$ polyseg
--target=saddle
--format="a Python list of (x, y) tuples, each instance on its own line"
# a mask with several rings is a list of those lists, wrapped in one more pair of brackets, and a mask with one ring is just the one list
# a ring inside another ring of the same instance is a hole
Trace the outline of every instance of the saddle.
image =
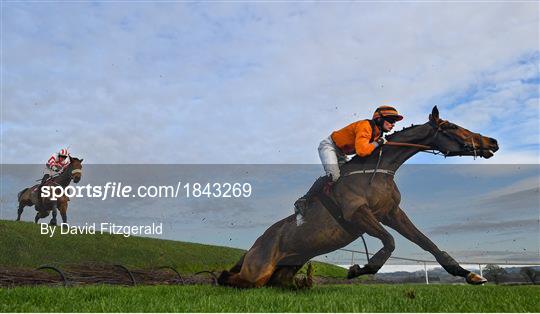
[[(336, 202), (330, 197), (331, 191), (326, 191), (322, 190), (324, 191), (319, 191), (316, 196), (331, 215), (342, 228), (347, 231), (350, 235), (354, 235), (358, 233), (357, 229), (348, 221), (344, 218), (342, 210)], [(394, 176), (394, 171), (383, 169), (364, 169), (360, 170), (349, 171), (343, 174), (342, 173), (342, 177), (359, 174), (370, 174), (374, 175), (377, 173), (381, 173)]]
[(38, 210), (38, 211), (43, 207), (42, 200), (40, 194), (41, 194), (40, 191), (41, 184), (40, 184), (33, 188), (30, 194), (31, 203), (32, 202), (35, 206), (36, 210)]
[(340, 226), (351, 235), (357, 234), (356, 228), (348, 221), (343, 217), (343, 213), (341, 209), (325, 192), (320, 192), (317, 196), (323, 205)]
[(41, 183), (36, 185), (30, 189), (32, 189), (30, 196), (32, 203), (36, 206), (36, 210), (38, 210), (38, 211), (43, 208), (43, 201), (41, 195), (41, 188), (51, 182), (52, 182), (55, 177), (56, 176), (50, 176), (48, 179)]

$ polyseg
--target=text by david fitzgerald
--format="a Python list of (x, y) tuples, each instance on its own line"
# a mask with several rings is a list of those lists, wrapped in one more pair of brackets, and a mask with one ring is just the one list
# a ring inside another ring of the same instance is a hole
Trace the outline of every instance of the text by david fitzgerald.
[(58, 230), (60, 235), (101, 234), (106, 234), (104, 233), (123, 235), (124, 237), (128, 237), (132, 235), (162, 235), (163, 228), (162, 223), (157, 224), (153, 223), (150, 225), (117, 225), (113, 223), (104, 222), (99, 224), (99, 228), (97, 228), (98, 224), (94, 223), (82, 225), (70, 225), (66, 223), (61, 223), (60, 226), (53, 226), (46, 223), (41, 223), (40, 231), (41, 235), (47, 235), (52, 238)]

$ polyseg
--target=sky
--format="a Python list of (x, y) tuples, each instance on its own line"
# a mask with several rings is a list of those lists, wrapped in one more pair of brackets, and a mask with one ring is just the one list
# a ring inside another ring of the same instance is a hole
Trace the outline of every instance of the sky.
[[(230, 165), (217, 169), (216, 175), (234, 166), (261, 165), (253, 168), (267, 174), (257, 179), (258, 198), (245, 201), (183, 204), (132, 202), (93, 210), (90, 200), (77, 199), (72, 222), (82, 222), (108, 218), (133, 222), (168, 218), (167, 238), (247, 248), (258, 235), (272, 223), (290, 214), (292, 204), (322, 172), (317, 151), (318, 143), (335, 130), (357, 120), (369, 118), (377, 105), (393, 104), (406, 118), (395, 127), (425, 123), (434, 104), (438, 106), (441, 117), (471, 130), (498, 139), (500, 149), (492, 159), (452, 158), (419, 154), (408, 161), (407, 165), (475, 164), (474, 168), (460, 166), (447, 175), (446, 185), (435, 188), (428, 171), (408, 167), (396, 179), (414, 222), (462, 258), (531, 259), (538, 250), (540, 112), (539, 99), (539, 3), (535, 2), (294, 2), (5, 2), (1, 2), (1, 55), (0, 162), (3, 166), (0, 219), (12, 219), (14, 205), (13, 193), (40, 174), (37, 168), (17, 179), (17, 165), (43, 165), (50, 155), (64, 146), (86, 161), (84, 183), (97, 181), (110, 164), (168, 165), (161, 178), (169, 172), (183, 174), (164, 182), (186, 177), (184, 164)], [(422, 251), (401, 238), (396, 255), (426, 257)], [(428, 200), (437, 194), (445, 205), (439, 208)], [(136, 176), (145, 165), (126, 170)], [(472, 186), (464, 184), (476, 178), (483, 183)], [(523, 165), (531, 167), (527, 173), (515, 170)], [(32, 209), (27, 209), (25, 220), (33, 219)], [(451, 210), (455, 199), (462, 207)], [(224, 221), (234, 224), (226, 228), (219, 223)], [(486, 174), (482, 164), (492, 164)], [(372, 247), (380, 245), (376, 240), (369, 240)], [(426, 195), (420, 187), (431, 189)], [(357, 242), (351, 248), (362, 249)], [(215, 213), (216, 220), (206, 219)]]
[[(369, 118), (379, 104), (392, 104), (406, 117), (396, 127), (426, 122), (433, 105), (438, 105), (442, 117), (469, 129), (497, 139), (501, 148), (495, 159), (474, 162), (501, 163), (538, 163), (539, 139), (538, 2), (442, 2), (408, 3), (342, 2), (335, 3), (249, 2), (200, 3), (178, 2), (4, 2), (2, 6), (2, 64), (1, 163), (43, 163), (50, 154), (65, 146), (90, 163), (165, 163), (318, 164), (317, 145), (331, 132), (359, 119)], [(410, 161), (420, 163), (472, 163), (470, 158), (443, 160), (438, 157), (420, 155)]]

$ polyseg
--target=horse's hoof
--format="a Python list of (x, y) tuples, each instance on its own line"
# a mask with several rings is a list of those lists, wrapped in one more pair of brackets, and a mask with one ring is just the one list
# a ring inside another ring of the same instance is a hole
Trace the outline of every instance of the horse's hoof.
[(305, 286), (306, 288), (310, 288), (313, 287), (313, 272), (314, 274), (313, 266), (311, 262), (309, 262), (307, 268), (305, 282)]
[(225, 270), (226, 271), (222, 271), (222, 272), (218, 278), (217, 281), (218, 285), (222, 285), (223, 286), (228, 285), (228, 279), (231, 275), (231, 273), (230, 272)]
[(479, 275), (472, 272), (468, 274), (466, 278), (466, 281), (468, 284), (477, 285), (483, 284), (487, 282), (487, 279)]
[(295, 277), (293, 281), (293, 284), (291, 288), (298, 290), (305, 289), (311, 289), (313, 286), (313, 281), (308, 278), (297, 278)]
[(348, 271), (347, 278), (348, 279), (352, 279), (359, 276), (360, 274), (361, 269), (359, 265), (358, 264), (354, 264), (356, 265), (351, 266)]

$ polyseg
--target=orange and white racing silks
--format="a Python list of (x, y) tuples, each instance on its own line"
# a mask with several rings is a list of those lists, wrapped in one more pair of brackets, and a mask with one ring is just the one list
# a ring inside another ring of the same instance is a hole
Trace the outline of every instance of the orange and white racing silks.
[(363, 157), (370, 155), (376, 147), (372, 142), (377, 140), (380, 136), (381, 132), (377, 126), (372, 126), (376, 134), (372, 134), (372, 127), (369, 120), (360, 120), (332, 133), (329, 137), (324, 139), (319, 146), (319, 155), (325, 171), (327, 175), (331, 175), (333, 181), (336, 181), (340, 176), (340, 172), (339, 167), (347, 161), (346, 155), (356, 154)]
[(380, 137), (381, 133), (377, 126), (373, 127), (376, 134), (372, 135), (372, 127), (370, 123), (369, 120), (362, 120), (352, 123), (341, 129), (332, 133), (331, 137), (336, 146), (342, 150), (346, 155), (356, 154), (362, 157), (365, 157), (371, 154), (375, 148), (375, 145), (371, 144), (372, 141), (375, 141)]

